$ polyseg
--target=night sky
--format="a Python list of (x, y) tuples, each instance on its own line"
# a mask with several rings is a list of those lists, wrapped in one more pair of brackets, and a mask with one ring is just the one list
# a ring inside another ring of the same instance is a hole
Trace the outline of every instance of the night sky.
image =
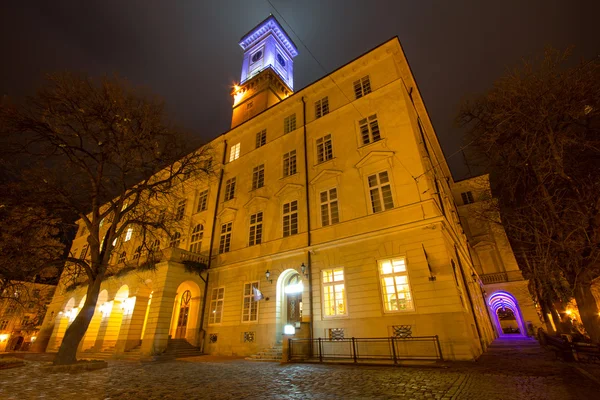
[[(463, 143), (462, 131), (454, 127), (454, 119), (462, 99), (487, 90), (494, 80), (524, 59), (541, 53), (546, 45), (564, 48), (573, 44), (576, 57), (592, 58), (600, 51), (600, 1), (545, 1), (541, 0), (485, 1), (435, 1), (271, 0), (277, 11), (266, 0), (172, 1), (47, 1), (3, 1), (0, 10), (0, 94), (18, 98), (32, 93), (40, 83), (45, 72), (68, 70), (85, 72), (95, 76), (115, 73), (164, 97), (174, 122), (208, 140), (228, 130), (231, 116), (230, 86), (239, 80), (242, 56), (238, 40), (272, 12), (298, 46), (299, 54), (294, 60), (295, 90), (300, 89), (397, 34), (403, 46), (446, 155), (454, 154)], [(458, 154), (448, 159), (456, 180), (468, 177), (462, 155)], [(306, 46), (318, 61), (311, 57)]]

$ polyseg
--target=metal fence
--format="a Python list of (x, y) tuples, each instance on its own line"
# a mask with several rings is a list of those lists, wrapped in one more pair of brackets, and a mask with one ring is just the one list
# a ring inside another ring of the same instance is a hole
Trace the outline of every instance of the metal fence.
[(600, 346), (596, 344), (580, 342), (575, 342), (568, 339), (565, 334), (561, 337), (551, 336), (546, 333), (540, 328), (538, 331), (538, 337), (540, 344), (549, 349), (554, 351), (556, 356), (559, 357), (565, 361), (575, 361), (579, 362), (600, 364)]
[(374, 338), (314, 339), (289, 339), (288, 356), (288, 361), (311, 361), (315, 362), (346, 361), (357, 363), (363, 361), (392, 361), (396, 365), (399, 361), (408, 360), (443, 360), (439, 338), (435, 336), (429, 336), (401, 338), (397, 337)]

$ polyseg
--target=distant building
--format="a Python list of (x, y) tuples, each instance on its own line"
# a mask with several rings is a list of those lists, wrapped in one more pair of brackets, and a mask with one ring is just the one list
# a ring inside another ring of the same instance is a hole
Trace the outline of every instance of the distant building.
[(0, 298), (0, 352), (9, 351), (27, 351), (36, 340), (40, 326), (46, 313), (46, 307), (50, 302), (57, 286), (37, 283), (23, 282), (17, 282), (11, 285), (10, 292), (6, 291)]
[[(397, 37), (387, 41), (296, 93), (293, 89), (293, 60), (298, 50), (272, 15), (243, 37), (239, 43), (244, 52), (240, 83), (233, 88), (232, 128), (209, 144), (223, 163), (215, 163), (218, 177), (208, 183), (190, 178), (172, 189), (178, 196), (169, 210), (183, 225), (172, 237), (151, 243), (152, 254), (142, 250), (140, 237), (133, 230), (120, 238), (113, 262), (122, 271), (103, 281), (97, 308), (79, 351), (83, 353), (137, 354), (143, 356), (163, 353), (174, 339), (184, 340), (210, 354), (249, 355), (280, 343), (285, 326), (292, 327), (297, 338), (388, 337), (409, 331), (414, 336), (438, 335), (445, 359), (476, 359), (495, 336), (486, 307), (452, 192), (453, 180), (406, 57)], [(48, 351), (56, 351), (69, 324), (76, 316), (85, 298), (86, 286), (68, 286), (63, 279), (43, 323), (49, 339)], [(72, 246), (72, 254), (86, 258), (86, 234), (82, 227)], [(211, 265), (209, 270), (200, 275), (187, 272), (182, 262)]]
[(500, 220), (490, 204), (492, 196), (488, 174), (453, 183), (452, 189), (462, 225), (469, 240), (472, 250), (472, 257), (476, 271), (482, 281), (486, 299), (493, 325), (498, 335), (516, 333), (528, 334), (533, 335), (542, 324), (534, 302), (528, 288), (528, 281), (524, 279), (503, 227), (499, 224)]

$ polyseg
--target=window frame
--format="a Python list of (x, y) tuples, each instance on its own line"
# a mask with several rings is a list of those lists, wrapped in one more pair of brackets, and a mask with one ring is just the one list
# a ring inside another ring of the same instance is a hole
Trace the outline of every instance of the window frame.
[(284, 118), (284, 134), (287, 134), (296, 130), (297, 125), (296, 122), (296, 113), (294, 113)]
[(174, 221), (182, 221), (185, 215), (185, 211), (187, 200), (188, 199), (183, 199), (177, 202), (174, 214)]
[[(377, 114), (375, 113), (364, 118), (358, 121), (358, 123), (361, 147), (369, 145), (378, 142), (382, 140), (381, 131)], [(373, 124), (376, 128), (377, 138), (375, 138)], [(368, 140), (365, 143), (365, 133)], [(362, 130), (366, 127), (366, 131)]]
[(232, 177), (226, 181), (224, 197), (224, 201), (228, 201), (234, 199), (235, 197), (236, 181), (236, 177)]
[[(377, 265), (379, 284), (381, 295), (382, 306), (384, 314), (391, 314), (412, 312), (416, 312), (415, 300), (411, 286), (408, 266), (407, 257), (403, 256), (396, 256), (392, 257), (377, 260)], [(391, 303), (385, 299), (387, 295), (388, 297), (387, 288), (391, 286), (385, 284), (384, 278), (393, 278), (394, 284), (393, 286), (397, 304), (399, 304), (399, 299), (398, 294), (400, 293), (409, 294), (411, 307), (404, 309), (400, 309), (397, 305), (398, 309), (394, 310), (389, 307)], [(406, 283), (400, 283), (407, 286), (408, 290), (407, 292), (398, 292), (397, 288), (398, 284), (395, 278), (402, 276), (406, 276)], [(394, 272), (394, 261), (399, 261), (403, 261), (404, 268), (404, 272)], [(392, 269), (391, 273), (384, 274), (382, 270), (384, 262), (390, 262)]]
[[(322, 310), (322, 315), (324, 319), (328, 319), (343, 318), (349, 316), (348, 307), (346, 282), (345, 269), (343, 266), (340, 266), (323, 269), (320, 271), (321, 281), (321, 290), (322, 300), (321, 304)], [(326, 292), (325, 287), (333, 287), (334, 303), (335, 314), (331, 315), (327, 313), (326, 302)], [(343, 285), (342, 298), (344, 313), (338, 313), (337, 308), (336, 293), (335, 286), (341, 284)], [(331, 271), (333, 280), (330, 282), (325, 282), (324, 274), (329, 271)], [(336, 270), (341, 270), (343, 279), (340, 281), (335, 281), (335, 274)]]
[[(249, 246), (253, 246), (258, 245), (262, 243), (263, 233), (263, 225), (264, 215), (262, 210), (250, 215), (249, 224), (249, 235), (248, 239)], [(254, 222), (252, 221), (254, 217)]]
[(190, 237), (189, 251), (200, 255), (201, 248), (204, 232), (204, 227), (202, 223), (197, 223), (193, 228), (191, 232)]
[(328, 96), (324, 96), (324, 97), (316, 101), (315, 102), (315, 119), (318, 119), (328, 114), (329, 114), (330, 110), (329, 107)]
[[(369, 210), (369, 214), (376, 214), (390, 210), (396, 208), (396, 204), (392, 182), (391, 174), (389, 170), (385, 169), (366, 175), (366, 186), (368, 198)], [(385, 186), (389, 186), (390, 195), (392, 203), (391, 208), (386, 206), (382, 189)], [(381, 207), (380, 211), (375, 211), (374, 206), (372, 194), (372, 190), (377, 189), (379, 203)], [(375, 176), (377, 180), (377, 185), (372, 187), (369, 182), (369, 177)], [(382, 184), (380, 178), (380, 174), (386, 173), (388, 181)]]
[(203, 212), (201, 211), (206, 211), (208, 208), (208, 203), (209, 191), (210, 190), (207, 189), (200, 191), (198, 195), (198, 200), (196, 209), (196, 213)]
[(264, 129), (256, 133), (256, 149), (257, 149), (266, 145), (267, 139), (267, 129)]
[(252, 179), (252, 190), (260, 189), (260, 188), (264, 187), (265, 183), (265, 167), (264, 163), (253, 168)]
[(231, 162), (237, 160), (240, 156), (241, 143), (239, 142), (230, 147), (229, 162)]
[(461, 198), (463, 202), (463, 205), (467, 205), (475, 203), (473, 194), (471, 190), (467, 190), (469, 191), (461, 192)]
[[(222, 287), (213, 288), (211, 294), (209, 314), (208, 321), (208, 325), (219, 325), (222, 323), (224, 311), (224, 298), (225, 286), (220, 286)], [(216, 312), (218, 308), (220, 302), (220, 309), (218, 313)], [(216, 319), (217, 314), (219, 319), (217, 323)]]
[(173, 233), (169, 239), (169, 247), (172, 248), (180, 248), (181, 242), (182, 241), (181, 236), (181, 232), (179, 232), (177, 231)]
[[(320, 191), (318, 199), (319, 201), (319, 206), (321, 225), (323, 227), (334, 225), (340, 223), (339, 208), (339, 197), (337, 187), (333, 187)], [(336, 203), (335, 204), (336, 211), (337, 217), (337, 221), (333, 222), (332, 204)], [(327, 217), (328, 223), (326, 224), (323, 223), (324, 217), (323, 213), (324, 209), (323, 208), (324, 204), (327, 208)], [(335, 191), (335, 199), (331, 199), (331, 191)], [(327, 200), (323, 201), (322, 195), (327, 194)]]
[[(241, 323), (246, 324), (253, 323), (257, 323), (259, 318), (259, 301), (254, 301), (254, 294), (252, 288), (255, 287), (260, 291), (260, 281), (256, 280), (257, 281), (245, 282), (244, 287), (242, 293), (242, 302), (241, 319)], [(251, 319), (252, 315), (252, 306), (254, 305), (256, 309), (255, 319)], [(250, 293), (246, 295), (246, 289), (249, 284)], [(247, 299), (249, 306), (247, 311), (246, 309)], [(245, 320), (245, 316), (249, 316), (247, 320)]]
[[(333, 138), (331, 133), (329, 133), (316, 139), (315, 138), (315, 143), (316, 155), (317, 165), (331, 160), (334, 158), (333, 151)], [(327, 149), (327, 143), (329, 143), (329, 147)]]
[[(283, 238), (295, 235), (299, 233), (299, 223), (298, 200), (292, 200), (282, 205), (282, 228)], [(286, 217), (289, 217), (289, 223), (288, 232), (286, 235)], [(292, 230), (294, 215), (295, 217), (295, 232)], [(285, 212), (286, 206), (288, 206), (288, 210), (289, 211)], [(295, 209), (292, 208), (295, 206)]]
[(353, 82), (353, 87), (355, 96), (355, 100), (365, 96), (372, 92), (372, 89), (370, 81), (370, 77), (371, 76), (367, 75)]
[(291, 150), (283, 155), (283, 178), (288, 177), (297, 174), (297, 161), (296, 157), (297, 153), (295, 148), (294, 150)]
[(232, 224), (234, 222), (230, 221), (225, 223), (221, 224), (221, 229), (219, 237), (219, 254), (223, 254), (231, 251)]

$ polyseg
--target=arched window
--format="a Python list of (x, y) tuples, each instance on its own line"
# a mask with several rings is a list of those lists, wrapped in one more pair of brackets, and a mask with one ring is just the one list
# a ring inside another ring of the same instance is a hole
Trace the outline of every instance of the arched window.
[(177, 248), (178, 248), (181, 242), (181, 233), (179, 232), (175, 232), (171, 237), (170, 243), (170, 247)]
[(190, 251), (196, 253), (200, 253), (201, 248), (201, 244), (203, 237), (203, 233), (204, 229), (202, 224), (197, 224), (194, 228), (191, 235), (190, 244)]

